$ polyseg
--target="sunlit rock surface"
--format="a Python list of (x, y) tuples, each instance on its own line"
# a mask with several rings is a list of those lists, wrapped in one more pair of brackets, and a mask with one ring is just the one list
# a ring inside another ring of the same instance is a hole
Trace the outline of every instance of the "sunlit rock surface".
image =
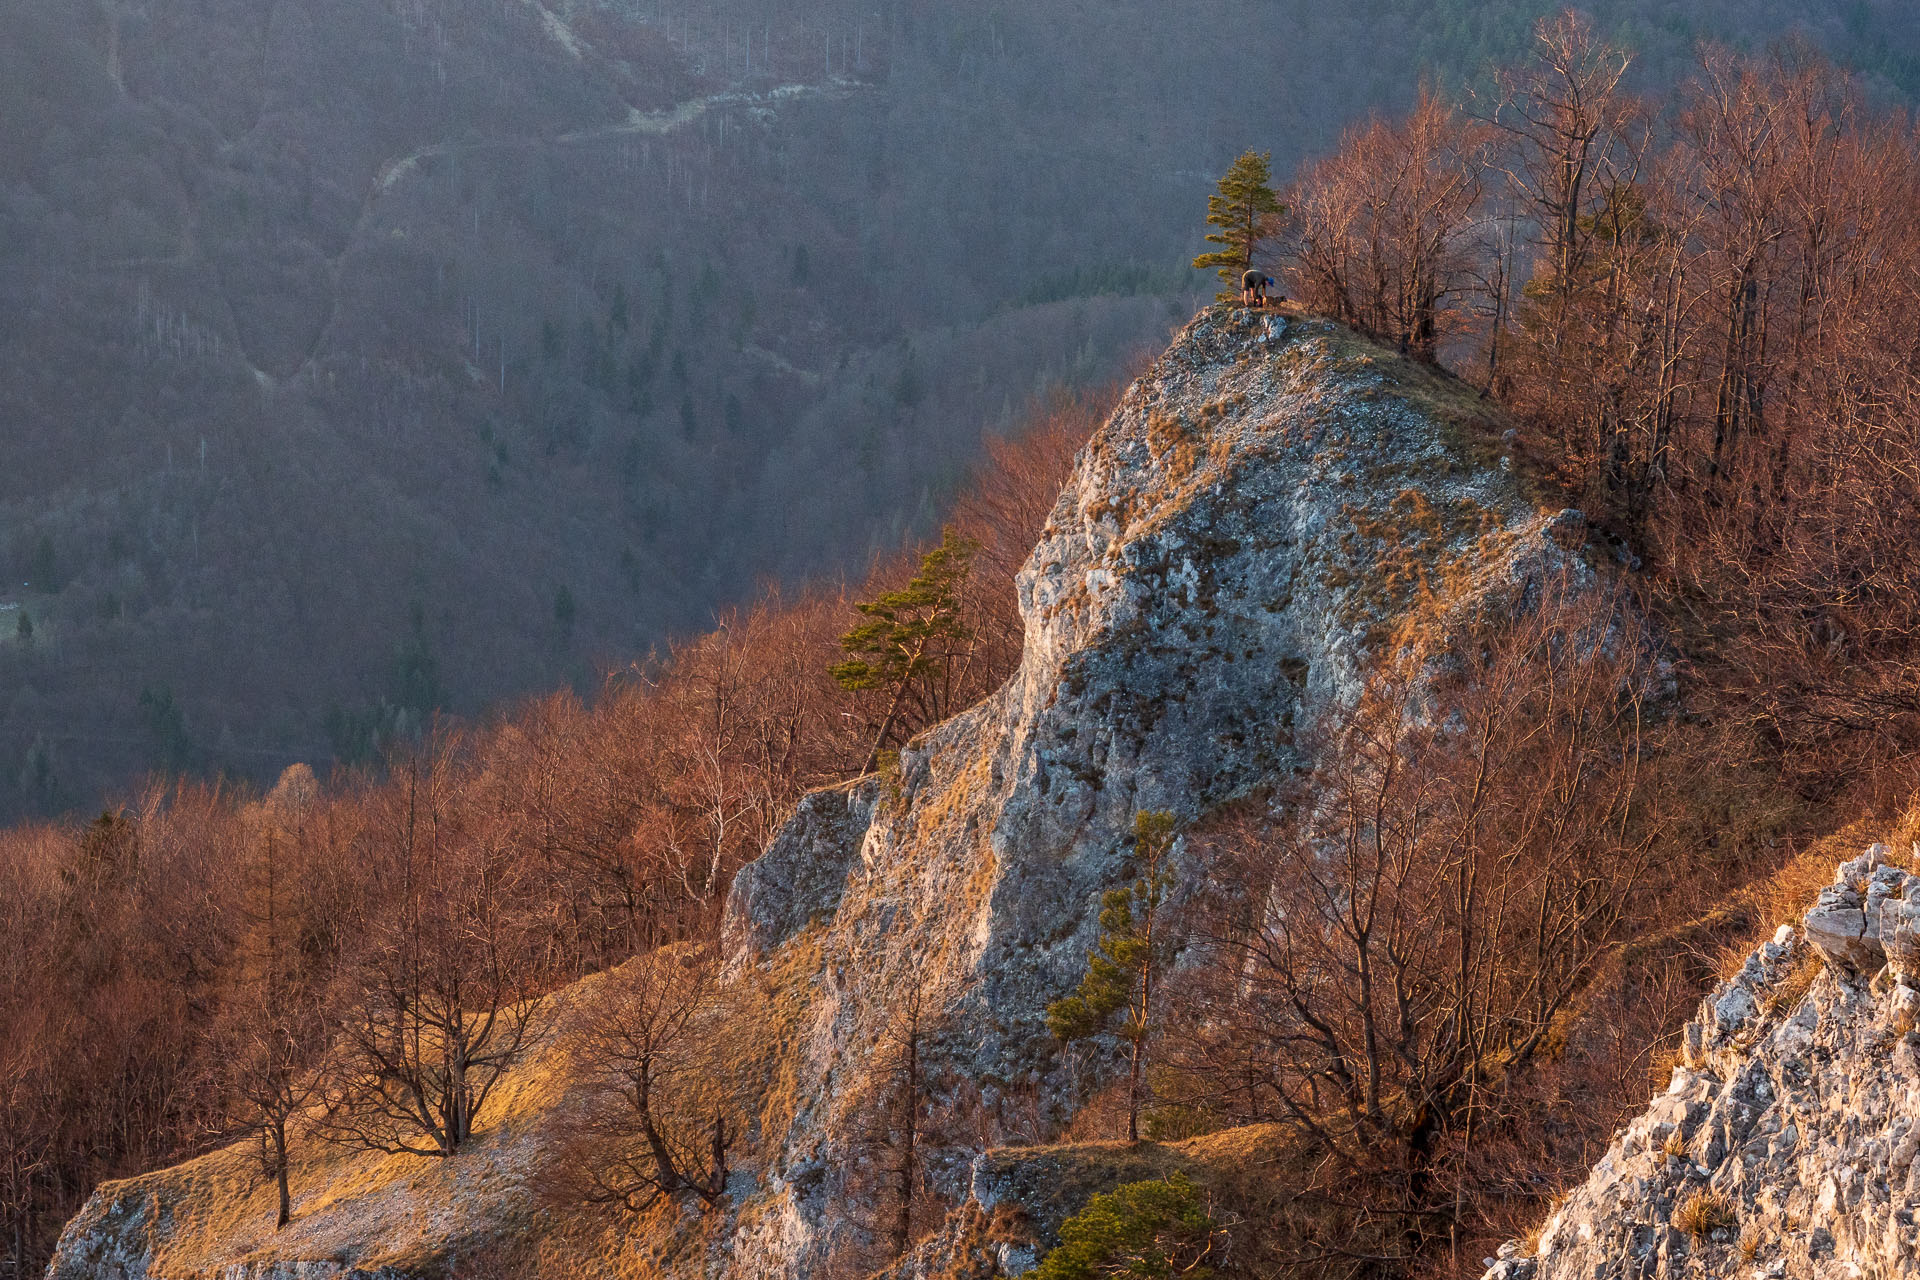
[(1889, 862), (1889, 847), (1876, 844), (1841, 866), (1799, 928), (1787, 924), (1707, 997), (1684, 1033), (1683, 1055), (1668, 1089), (1620, 1133), (1589, 1177), (1547, 1222), (1533, 1248), (1510, 1243), (1488, 1273), (1489, 1280), (1609, 1280), (1614, 1277), (1852, 1278), (1920, 1275), (1920, 1033), (1920, 976), (1913, 968), (1916, 916), (1920, 916), (1920, 878)]
[[(1521, 607), (1549, 574), (1587, 583), (1580, 514), (1536, 505), (1504, 462), (1472, 391), (1319, 321), (1279, 325), (1216, 308), (1182, 332), (1086, 448), (1017, 584), (1027, 635), (1022, 667), (999, 694), (914, 741), (883, 785), (855, 856), (807, 842), (824, 864), (848, 868), (845, 882), (749, 868), (735, 897), (735, 919), (819, 919), (820, 974), (801, 1065), (813, 1103), (795, 1115), (769, 1181), (779, 1208), (735, 1246), (749, 1274), (798, 1276), (856, 1227), (836, 1172), (849, 1162), (838, 1138), (849, 1106), (866, 1092), (865, 1068), (904, 986), (921, 985), (945, 1013), (933, 1056), (940, 1069), (975, 1089), (987, 1110), (1019, 1103), (1063, 1115), (1076, 1103), (1041, 1015), (1079, 977), (1092, 942), (1100, 892), (1126, 879), (1135, 812), (1167, 808), (1188, 821), (1265, 783), (1313, 768), (1313, 729), (1353, 704), (1377, 664), (1409, 626), (1440, 632), (1464, 609)], [(773, 884), (807, 885), (804, 901), (779, 902)], [(946, 1176), (958, 1191), (964, 1160), (956, 1152)], [(729, 934), (746, 946), (764, 931), (740, 926)]]

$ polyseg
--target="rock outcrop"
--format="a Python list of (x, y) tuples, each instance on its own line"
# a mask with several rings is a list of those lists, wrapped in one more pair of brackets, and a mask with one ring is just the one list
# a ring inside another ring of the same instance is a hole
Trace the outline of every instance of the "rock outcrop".
[(1549, 1218), (1531, 1247), (1511, 1241), (1493, 1262), (1487, 1280), (1662, 1280), (1666, 1277), (1740, 1277), (1761, 1280), (1914, 1275), (1920, 1267), (1920, 997), (1915, 925), (1920, 919), (1920, 877), (1890, 862), (1889, 847), (1876, 844), (1841, 866), (1799, 928), (1785, 925), (1708, 995), (1684, 1032), (1682, 1058), (1665, 1093), (1619, 1133), (1590, 1176)]
[(744, 1274), (799, 1277), (856, 1229), (834, 1172), (850, 1162), (834, 1138), (869, 1086), (864, 1071), (904, 983), (927, 990), (944, 1013), (931, 1056), (945, 1075), (972, 1084), (989, 1110), (1013, 1094), (1064, 1116), (1077, 1101), (1041, 1014), (1078, 979), (1093, 939), (1100, 893), (1126, 878), (1134, 813), (1165, 808), (1187, 822), (1265, 783), (1313, 768), (1313, 729), (1351, 706), (1388, 650), (1416, 622), (1440, 632), (1463, 610), (1515, 607), (1549, 575), (1589, 582), (1580, 513), (1539, 507), (1500, 461), (1471, 391), (1321, 321), (1296, 322), (1289, 333), (1221, 308), (1185, 329), (1087, 446), (1017, 584), (1026, 632), (1022, 666), (999, 694), (912, 742), (881, 789), (855, 847), (804, 842), (818, 866), (846, 867), (845, 881), (772, 867), (743, 874), (728, 919), (738, 965), (766, 961), (760, 940), (816, 918), (820, 981), (805, 1017), (801, 1105), (788, 1123), (769, 1177), (766, 1210), (734, 1246)]
[[(1092, 941), (1100, 893), (1127, 878), (1135, 812), (1166, 808), (1186, 823), (1254, 789), (1313, 770), (1315, 730), (1350, 709), (1385, 656), (1418, 632), (1442, 646), (1453, 621), (1483, 609), (1523, 609), (1550, 578), (1590, 584), (1581, 517), (1536, 501), (1500, 454), (1498, 431), (1471, 390), (1322, 321), (1295, 320), (1290, 329), (1216, 307), (1184, 329), (1086, 447), (1017, 585), (1027, 633), (1020, 669), (994, 697), (917, 738), (883, 775), (811, 797), (735, 887), (724, 923), (730, 981), (761, 992), (762, 1101), (727, 1220), (692, 1251), (650, 1261), (650, 1273), (802, 1278), (861, 1236), (847, 1174), (859, 1161), (842, 1136), (878, 1087), (874, 1052), (909, 989), (929, 1008), (928, 1072), (988, 1117), (1016, 1105), (1057, 1121), (1083, 1101), (1043, 1025), (1044, 1006), (1077, 982)], [(296, 1208), (287, 1248), (265, 1239), (169, 1254), (171, 1223), (193, 1218), (191, 1180), (168, 1172), (103, 1188), (65, 1236), (53, 1276), (215, 1275), (240, 1256), (320, 1268), (244, 1274), (334, 1276), (393, 1253), (352, 1247), (358, 1209), (350, 1188)], [(518, 1179), (486, 1184), (511, 1202), (540, 1156), (532, 1120), (479, 1143)], [(971, 1185), (975, 1151), (930, 1151), (933, 1171), (955, 1193)], [(461, 1232), (424, 1209), (406, 1258), (432, 1256), (435, 1230), (454, 1248)], [(1026, 1255), (961, 1233), (951, 1247), (1001, 1266)], [(459, 1156), (430, 1174), (433, 1196), (459, 1196)], [(999, 1207), (967, 1202), (977, 1227)]]

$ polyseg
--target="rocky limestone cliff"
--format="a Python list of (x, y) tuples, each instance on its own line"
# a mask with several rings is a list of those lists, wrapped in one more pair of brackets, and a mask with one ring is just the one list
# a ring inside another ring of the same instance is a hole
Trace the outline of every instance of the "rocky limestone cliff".
[(932, 992), (945, 1015), (931, 1058), (996, 1104), (1014, 1092), (1063, 1114), (1078, 1101), (1042, 1020), (1045, 1005), (1076, 983), (1093, 940), (1100, 892), (1126, 879), (1134, 813), (1166, 808), (1188, 822), (1270, 780), (1312, 768), (1311, 729), (1352, 704), (1399, 629), (1416, 614), (1441, 631), (1453, 613), (1492, 601), (1505, 608), (1549, 573), (1591, 577), (1573, 548), (1585, 533), (1578, 513), (1540, 510), (1494, 454), (1471, 392), (1321, 322), (1297, 322), (1286, 335), (1221, 308), (1185, 329), (1088, 445), (1017, 585), (1027, 633), (1020, 670), (994, 698), (925, 734), (901, 753), (897, 774), (812, 798), (766, 856), (738, 878), (726, 930), (737, 967), (765, 962), (787, 944), (817, 949), (819, 974), (798, 1064), (802, 1096), (768, 1176), (766, 1210), (734, 1245), (745, 1274), (803, 1276), (853, 1228), (835, 1172), (847, 1163), (835, 1136), (868, 1085), (862, 1071), (904, 983)]
[[(1313, 770), (1313, 730), (1350, 707), (1387, 653), (1416, 629), (1443, 645), (1449, 620), (1483, 607), (1517, 608), (1550, 576), (1591, 583), (1580, 515), (1539, 505), (1500, 455), (1499, 433), (1470, 389), (1324, 322), (1294, 319), (1289, 327), (1214, 307), (1182, 331), (1086, 447), (1017, 585), (1027, 633), (1019, 672), (990, 700), (917, 738), (883, 774), (811, 796), (735, 886), (724, 925), (731, 983), (764, 994), (756, 1055), (742, 1067), (762, 1097), (724, 1224), (700, 1226), (698, 1247), (646, 1255), (627, 1227), (598, 1227), (596, 1273), (802, 1278), (861, 1233), (846, 1174), (858, 1162), (841, 1135), (874, 1089), (873, 1051), (907, 989), (923, 991), (933, 1026), (929, 1071), (989, 1115), (1015, 1104), (1057, 1121), (1085, 1100), (1043, 1026), (1044, 1006), (1076, 983), (1092, 941), (1100, 892), (1127, 879), (1134, 813), (1166, 808), (1188, 822), (1263, 785)], [(53, 1278), (235, 1275), (257, 1280), (435, 1272), (493, 1222), (516, 1234), (558, 1229), (527, 1205), (543, 1150), (537, 1112), (566, 1092), (549, 1063), (523, 1114), (494, 1122), (462, 1156), (377, 1178), (337, 1153), (301, 1157), (335, 1172), (295, 1171), (295, 1223), (282, 1238), (250, 1228), (229, 1240), (211, 1196), (245, 1197), (234, 1152), (101, 1189), (66, 1231)], [(1020, 1178), (976, 1179), (975, 1151), (933, 1151), (932, 1171), (954, 1193)], [(402, 1174), (417, 1204), (401, 1222), (392, 1187)], [(974, 1196), (956, 1218), (984, 1223), (996, 1208)], [(988, 1270), (1029, 1258), (1015, 1247)]]
[(1920, 877), (1890, 863), (1886, 844), (1845, 862), (1799, 926), (1785, 925), (1707, 996), (1684, 1032), (1682, 1058), (1666, 1091), (1620, 1133), (1589, 1176), (1545, 1223), (1534, 1243), (1509, 1242), (1487, 1272), (1487, 1280), (1594, 1280), (1737, 1276), (1754, 1280), (1836, 1280), (1916, 1274), (1920, 1263), (1920, 981)]

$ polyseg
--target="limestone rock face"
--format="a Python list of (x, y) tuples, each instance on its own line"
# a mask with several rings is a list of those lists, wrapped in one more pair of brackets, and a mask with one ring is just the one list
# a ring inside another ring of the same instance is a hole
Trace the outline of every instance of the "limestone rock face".
[(1920, 1272), (1920, 1034), (1915, 1033), (1920, 994), (1911, 984), (1912, 923), (1920, 903), (1920, 878), (1887, 863), (1887, 846), (1877, 844), (1842, 865), (1798, 930), (1786, 925), (1708, 996), (1684, 1033), (1683, 1058), (1667, 1091), (1621, 1132), (1588, 1178), (1546, 1223), (1532, 1255), (1511, 1243), (1488, 1271), (1488, 1280), (1607, 1280), (1612, 1277), (1740, 1277), (1744, 1280), (1910, 1275)]
[(730, 893), (723, 923), (723, 945), (737, 959), (762, 956), (817, 920), (830, 916), (838, 905), (850, 866), (872, 817), (880, 789), (875, 781), (867, 778), (848, 787), (819, 791), (804, 797), (760, 858), (740, 871)]
[[(1418, 610), (1439, 631), (1462, 610), (1521, 608), (1547, 574), (1589, 583), (1581, 514), (1537, 506), (1480, 436), (1448, 419), (1475, 412), (1471, 392), (1321, 322), (1295, 323), (1283, 339), (1219, 309), (1184, 330), (1087, 446), (1017, 584), (1027, 633), (1020, 670), (996, 696), (912, 742), (876, 800), (856, 853), (782, 835), (774, 850), (804, 849), (847, 874), (832, 915), (806, 937), (824, 973), (808, 1015), (802, 1091), (818, 1100), (795, 1115), (769, 1181), (769, 1202), (733, 1250), (741, 1274), (801, 1277), (853, 1229), (834, 1172), (848, 1163), (833, 1139), (902, 987), (920, 985), (945, 1015), (933, 1057), (992, 1108), (1014, 1094), (1062, 1116), (1075, 1104), (1042, 1012), (1078, 980), (1094, 936), (1100, 893), (1126, 878), (1135, 812), (1167, 808), (1187, 822), (1263, 783), (1313, 768), (1313, 730), (1352, 705), (1399, 628)], [(736, 893), (735, 918), (799, 920), (834, 895), (808, 889), (805, 903), (783, 905), (780, 887), (807, 877), (750, 868)], [(764, 933), (733, 932), (752, 958)]]
[[(1044, 1007), (1077, 983), (1094, 937), (1100, 893), (1128, 879), (1135, 812), (1166, 808), (1185, 823), (1264, 784), (1312, 774), (1315, 732), (1352, 707), (1383, 660), (1412, 630), (1443, 645), (1452, 621), (1485, 610), (1525, 610), (1549, 578), (1591, 585), (1582, 516), (1534, 501), (1507, 462), (1472, 390), (1320, 320), (1273, 327), (1218, 307), (1184, 329), (1085, 448), (1017, 585), (1026, 638), (1020, 669), (995, 696), (914, 740), (885, 775), (811, 796), (734, 887), (725, 921), (729, 981), (762, 994), (765, 1110), (746, 1128), (753, 1148), (722, 1222), (703, 1227), (698, 1253), (650, 1262), (655, 1274), (800, 1280), (863, 1240), (854, 1151), (843, 1137), (880, 1086), (875, 1052), (908, 992), (919, 990), (936, 1029), (924, 1051), (930, 1075), (991, 1116), (1021, 1109), (1057, 1121), (1082, 1102), (1044, 1025)], [(166, 1256), (172, 1197), (205, 1196), (164, 1172), (136, 1182), (158, 1207), (138, 1226), (113, 1209), (135, 1184), (110, 1184), (68, 1228), (55, 1276), (143, 1277), (149, 1257), (179, 1258), (154, 1274), (217, 1276), (231, 1262), (396, 1255), (349, 1245), (387, 1230), (345, 1194), (310, 1212), (297, 1201), (288, 1245), (262, 1239), (222, 1260), (218, 1247)], [(484, 1208), (460, 1202), (469, 1155), (443, 1162), (408, 1254), (434, 1273), (475, 1213), (493, 1222), (518, 1205), (520, 1233), (543, 1229), (518, 1180), (545, 1157), (533, 1113), (481, 1141), (514, 1171)], [(969, 1201), (941, 1267), (1019, 1268), (1032, 1258), (988, 1228), (1001, 1207)], [(961, 1196), (973, 1185), (976, 1151), (927, 1151), (932, 1174)]]

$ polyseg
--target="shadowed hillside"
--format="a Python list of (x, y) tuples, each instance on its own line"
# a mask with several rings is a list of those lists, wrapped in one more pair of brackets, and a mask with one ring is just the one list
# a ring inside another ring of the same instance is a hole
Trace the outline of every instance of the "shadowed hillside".
[[(1189, 312), (1195, 212), (1211, 180), (1247, 139), (1270, 139), (1283, 170), (1370, 107), (1404, 101), (1422, 68), (1455, 78), (1519, 47), (1537, 6), (1261, 3), (1211, 0), (1170, 17), (1159, 4), (1022, 3), (981, 11), (907, 2), (713, 5), (339, 0), (299, 7), (256, 0), (70, 4), (22, 0), (0, 20), (0, 530), (0, 700), (0, 812), (70, 808), (146, 767), (269, 774), (292, 759), (360, 758), (441, 707), (469, 713), (514, 692), (588, 679), (594, 664), (697, 626), (760, 578), (836, 571), (929, 527), (987, 428), (1004, 427), (1045, 387), (1103, 379)], [(1893, 8), (1853, 3), (1653, 17), (1625, 4), (1600, 7), (1644, 46), (1647, 77), (1673, 74), (1701, 32), (1761, 37), (1796, 22), (1897, 93), (1912, 81), (1912, 35)]]

